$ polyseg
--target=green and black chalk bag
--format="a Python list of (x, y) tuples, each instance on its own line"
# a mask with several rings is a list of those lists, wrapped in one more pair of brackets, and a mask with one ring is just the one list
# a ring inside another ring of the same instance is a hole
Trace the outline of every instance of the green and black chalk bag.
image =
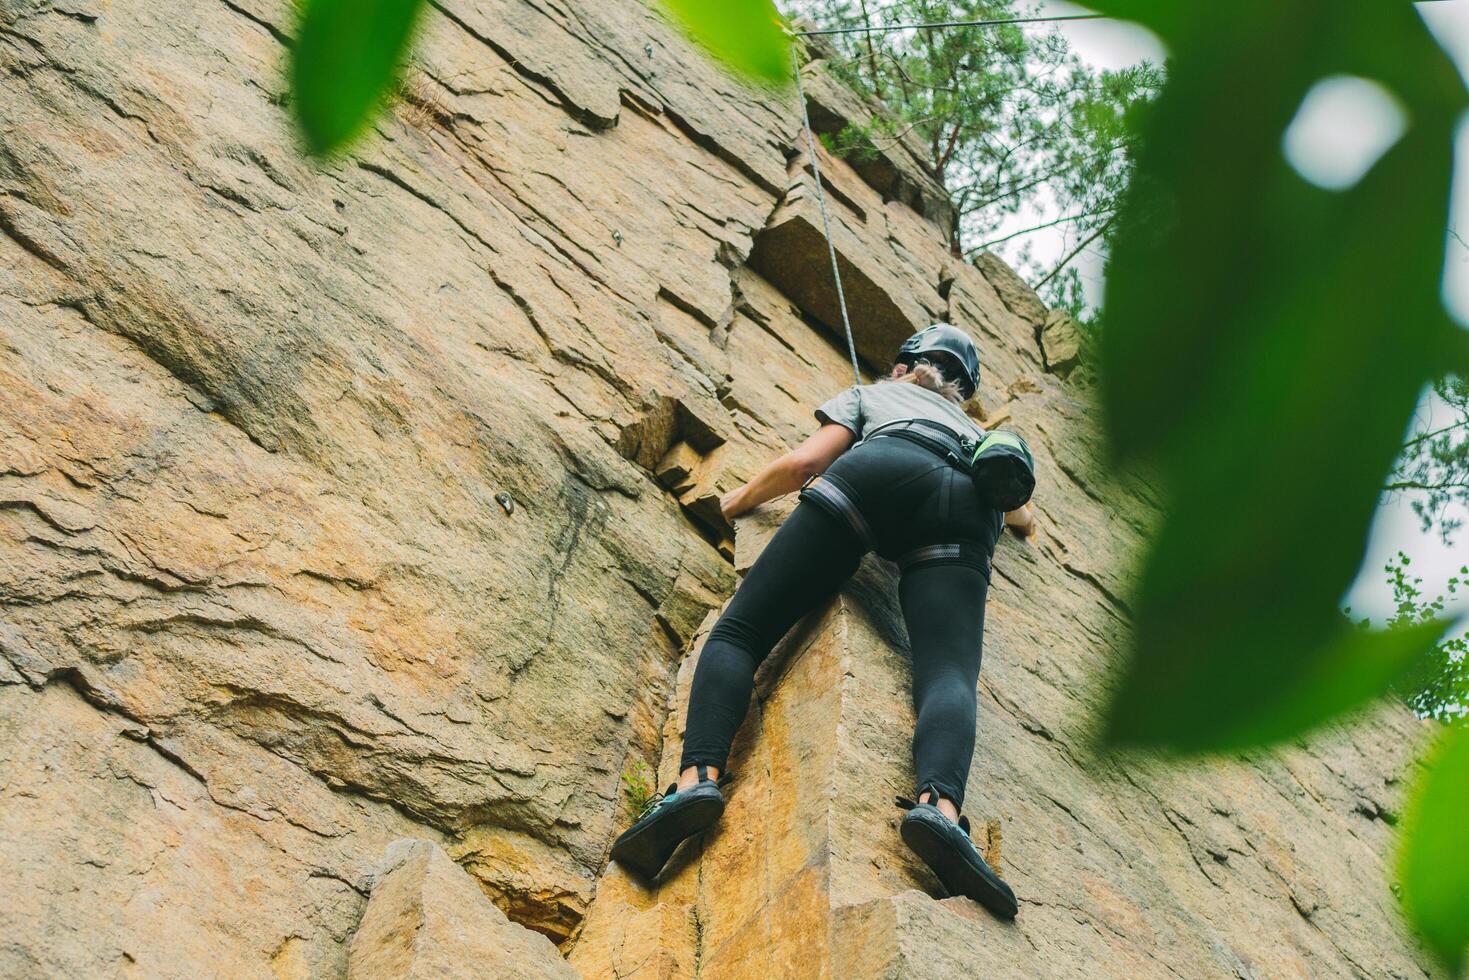
[(978, 446), (972, 459), (971, 476), (982, 500), (987, 505), (1004, 512), (1012, 511), (1024, 505), (1031, 497), (1035, 484), (1033, 457), (1023, 439), (1014, 433), (1003, 431), (996, 431), (988, 434)]

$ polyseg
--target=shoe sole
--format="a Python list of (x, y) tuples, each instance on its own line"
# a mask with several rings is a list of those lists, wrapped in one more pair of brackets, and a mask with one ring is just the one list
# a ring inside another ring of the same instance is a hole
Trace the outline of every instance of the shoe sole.
[(648, 879), (654, 879), (681, 843), (688, 837), (705, 829), (721, 816), (725, 805), (722, 799), (707, 797), (692, 800), (655, 823), (649, 825), (634, 835), (620, 840), (613, 847), (610, 857), (621, 865)]
[(900, 832), (902, 839), (934, 872), (950, 895), (962, 895), (974, 899), (1000, 918), (1013, 919), (1018, 913), (1018, 906), (1012, 896), (962, 859), (941, 831), (921, 819), (907, 819), (901, 825)]

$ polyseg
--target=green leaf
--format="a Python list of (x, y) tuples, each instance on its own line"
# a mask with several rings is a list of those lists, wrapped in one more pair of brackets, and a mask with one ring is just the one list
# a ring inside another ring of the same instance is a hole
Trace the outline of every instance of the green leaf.
[(789, 40), (781, 18), (770, 0), (665, 0), (666, 6), (688, 36), (707, 50), (714, 57), (740, 73), (756, 79), (783, 84), (791, 79), (792, 66)]
[(1427, 759), (1425, 771), (1420, 775), (1405, 814), (1398, 868), (1406, 914), (1427, 944), (1453, 975), (1461, 975), (1466, 968), (1465, 954), (1469, 944), (1469, 724), (1461, 723), (1448, 727)]
[(1161, 744), (1176, 752), (1242, 751), (1280, 742), (1375, 698), (1419, 665), (1448, 630), (1450, 623), (1433, 622), (1381, 632), (1366, 632), (1341, 622), (1335, 642), (1240, 669), (1239, 664), (1204, 658), (1177, 658), (1172, 670), (1146, 670), (1133, 663), (1134, 676), (1122, 686), (1109, 719), (1108, 741), (1113, 745)]
[(291, 58), (292, 103), (309, 152), (324, 156), (341, 149), (363, 130), (393, 84), (425, 0), (307, 0)]
[[(1134, 602), (1136, 647), (1103, 729), (1115, 740), (1202, 751), (1287, 737), (1377, 696), (1431, 631), (1366, 640), (1344, 636), (1338, 605), (1362, 561), (1365, 537), (1423, 386), (1445, 371), (1452, 346), (1441, 297), (1454, 130), (1468, 98), (1455, 69), (1409, 4), (1338, 5), (1327, 0), (1252, 0), (1190, 8), (1186, 18), (1163, 0), (1105, 0), (1096, 6), (1149, 22), (1172, 47), (1168, 85), (1145, 117), (1142, 149), (1112, 247), (1101, 339), (1104, 411), (1115, 458), (1148, 462), (1165, 490), (1165, 516), (1143, 564)], [(1340, 73), (1374, 79), (1393, 92), (1411, 117), (1408, 130), (1355, 187), (1335, 193), (1310, 185), (1288, 165), (1280, 148), (1284, 131), (1314, 83)]]

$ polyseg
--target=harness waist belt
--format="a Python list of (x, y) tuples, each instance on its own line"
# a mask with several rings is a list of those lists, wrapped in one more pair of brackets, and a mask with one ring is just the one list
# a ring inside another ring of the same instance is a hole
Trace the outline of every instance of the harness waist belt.
[(969, 461), (973, 456), (972, 445), (966, 446), (963, 438), (941, 423), (926, 419), (899, 419), (883, 424), (867, 434), (866, 438), (894, 437), (901, 438), (924, 447), (965, 472), (969, 472), (971, 468)]

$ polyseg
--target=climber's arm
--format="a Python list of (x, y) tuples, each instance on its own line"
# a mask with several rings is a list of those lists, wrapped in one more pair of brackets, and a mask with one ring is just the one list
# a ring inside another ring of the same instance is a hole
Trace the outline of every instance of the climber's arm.
[(1018, 509), (1005, 513), (1004, 518), (1005, 524), (1013, 528), (1020, 537), (1027, 538), (1034, 534), (1036, 526), (1033, 504), (1028, 502)]
[(721, 508), (726, 518), (736, 517), (775, 497), (797, 490), (812, 476), (822, 472), (851, 445), (855, 438), (854, 433), (841, 424), (828, 423), (823, 425), (800, 446), (771, 462), (745, 485), (724, 495), (721, 499)]

